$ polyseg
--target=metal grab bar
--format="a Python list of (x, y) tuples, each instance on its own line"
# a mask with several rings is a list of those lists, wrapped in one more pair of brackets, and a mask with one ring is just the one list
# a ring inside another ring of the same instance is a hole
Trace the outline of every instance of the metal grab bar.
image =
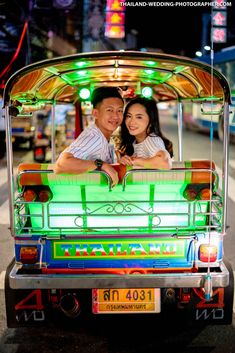
[[(123, 179), (123, 191), (125, 190), (127, 183), (127, 179), (130, 174), (147, 172), (160, 174), (161, 173), (172, 173), (199, 172), (197, 173), (202, 172), (206, 173), (207, 172), (213, 174), (215, 178), (215, 180), (213, 183), (213, 191), (218, 189), (219, 183), (219, 176), (216, 170), (210, 169), (212, 168), (206, 169), (200, 168), (182, 168), (178, 169), (163, 170), (149, 169), (136, 169), (127, 171)], [(160, 178), (156, 180), (163, 181)]]
[[(194, 232), (200, 230), (221, 230), (221, 225), (222, 215), (220, 207), (220, 199), (208, 201), (198, 200), (192, 202), (184, 200), (152, 200), (152, 207), (149, 206), (149, 201), (124, 200), (120, 201), (86, 201), (86, 206), (84, 210), (82, 201), (51, 201), (44, 205), (39, 202), (33, 202), (17, 201), (15, 205), (21, 211), (23, 206), (32, 207), (29, 214), (27, 212), (15, 214), (17, 218), (24, 220), (29, 219), (33, 221), (33, 225), (29, 225), (19, 222), (18, 234), (22, 235), (22, 231), (30, 230), (34, 233), (40, 230), (48, 232), (57, 230), (59, 232), (69, 230), (77, 230), (87, 232), (94, 228), (97, 233), (108, 230), (119, 233), (128, 230), (138, 230), (138, 232), (160, 231), (164, 229), (170, 232), (177, 230), (194, 230)], [(96, 223), (100, 219), (112, 219), (112, 224)], [(208, 208), (205, 204), (209, 202), (213, 207)], [(123, 217), (123, 225), (119, 220), (119, 216)], [(67, 218), (70, 217), (70, 223), (66, 225)], [(94, 223), (87, 223), (89, 219)], [(176, 207), (172, 209), (175, 203), (177, 203)], [(160, 207), (164, 205), (165, 211)], [(68, 207), (64, 209), (66, 202)], [(140, 224), (136, 221), (137, 216)], [(40, 216), (41, 221), (37, 220)], [(145, 224), (141, 223), (144, 219)], [(59, 225), (56, 221), (59, 220)]]
[[(22, 191), (22, 187), (19, 182), (22, 175), (27, 174), (50, 174), (54, 173), (54, 170), (51, 169), (47, 170), (37, 170), (31, 169), (33, 170), (28, 169), (30, 170), (24, 170), (19, 173), (18, 174), (16, 178), (17, 189), (18, 189), (20, 193)], [(109, 189), (111, 192), (112, 186), (112, 180), (109, 174), (104, 171), (100, 171), (96, 170), (97, 171), (92, 171), (87, 174), (97, 174), (97, 173), (101, 174), (105, 176), (107, 180)], [(69, 177), (70, 175), (74, 176), (77, 175), (81, 175), (79, 174), (67, 174), (65, 175)], [(66, 174), (57, 174), (59, 178), (59, 176), (63, 176)], [(85, 179), (84, 178), (84, 183), (86, 183)], [(44, 185), (43, 183), (42, 185)], [(84, 176), (84, 173), (83, 174)]]

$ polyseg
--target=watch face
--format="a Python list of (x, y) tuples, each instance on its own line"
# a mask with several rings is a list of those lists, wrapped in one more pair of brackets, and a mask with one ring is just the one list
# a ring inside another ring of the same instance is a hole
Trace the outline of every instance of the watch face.
[(96, 159), (95, 161), (95, 165), (99, 168), (101, 168), (103, 164), (103, 161), (99, 159)]

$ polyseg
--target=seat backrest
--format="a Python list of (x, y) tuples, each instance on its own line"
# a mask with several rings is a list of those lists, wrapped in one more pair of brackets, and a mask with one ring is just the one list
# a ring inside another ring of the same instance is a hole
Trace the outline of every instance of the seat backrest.
[(102, 172), (97, 171), (88, 173), (76, 174), (58, 174), (54, 173), (54, 164), (29, 163), (21, 163), (18, 168), (17, 183), (20, 190), (24, 186), (38, 186), (45, 185), (49, 186), (56, 185), (108, 185), (109, 187), (110, 181), (108, 175)]
[[(209, 201), (217, 186), (218, 179), (214, 164), (209, 161), (189, 161), (185, 162), (174, 162), (172, 170), (136, 170), (116, 165), (114, 169), (118, 171), (120, 183), (110, 191), (109, 179), (99, 171), (75, 175), (71, 174), (55, 174), (53, 164), (20, 164), (18, 171), (18, 179), (19, 191), (24, 190), (24, 197), (30, 212), (30, 220), (33, 228), (50, 230), (63, 228), (68, 229), (94, 229), (98, 231), (108, 228), (118, 231), (122, 229), (142, 229), (183, 228), (187, 229), (206, 226)], [(40, 201), (40, 191), (48, 192), (48, 188), (52, 196), (45, 201)], [(27, 191), (35, 192), (35, 200), (31, 195), (26, 195), (29, 199), (25, 198)], [(192, 206), (189, 201), (197, 200)], [(50, 201), (45, 207), (42, 203)]]
[(154, 185), (156, 186), (165, 185), (165, 189), (168, 193), (175, 192), (180, 194), (184, 199), (193, 200), (197, 198), (206, 200), (211, 198), (212, 191), (217, 191), (218, 185), (218, 175), (215, 169), (215, 164), (209, 160), (194, 160), (196, 161), (173, 162), (173, 166), (171, 170), (156, 170), (152, 169), (148, 170), (136, 169), (131, 169), (127, 170), (123, 178), (123, 187), (126, 191), (130, 185)]
[[(179, 189), (181, 194), (185, 199), (190, 199), (193, 193), (196, 199), (199, 193), (204, 193), (203, 199), (208, 199), (212, 196), (210, 190), (215, 191), (218, 187), (218, 175), (215, 169), (215, 164), (209, 160), (193, 160), (195, 161), (173, 162), (172, 170), (157, 170), (153, 169), (149, 170), (134, 169), (121, 165), (113, 165), (117, 171), (119, 176), (119, 183), (123, 183), (123, 189), (125, 190), (131, 185), (159, 185), (178, 186), (177, 193)], [(20, 191), (25, 186), (38, 186), (43, 185), (47, 186), (72, 185), (81, 186), (79, 185), (100, 186), (108, 185), (111, 190), (111, 182), (109, 176), (102, 172), (97, 171), (79, 174), (58, 174), (54, 173), (54, 164), (28, 163), (21, 163), (18, 168), (17, 182)]]
[(146, 183), (155, 181), (172, 182), (180, 182), (184, 181), (188, 183), (196, 183), (200, 184), (205, 183), (215, 182), (216, 178), (215, 165), (213, 161), (212, 163), (208, 160), (194, 160), (196, 161), (173, 162), (172, 169), (168, 170), (161, 170), (151, 169), (147, 170), (139, 169), (127, 168), (123, 179), (128, 179), (129, 183), (132, 182), (136, 183), (141, 182)]

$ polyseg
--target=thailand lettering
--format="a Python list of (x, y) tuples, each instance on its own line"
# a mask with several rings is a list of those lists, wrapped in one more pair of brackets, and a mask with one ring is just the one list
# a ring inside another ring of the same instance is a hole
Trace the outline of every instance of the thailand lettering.
[(180, 257), (184, 256), (184, 250), (185, 246), (184, 242), (175, 243), (173, 242), (155, 242), (151, 243), (147, 242), (113, 243), (88, 243), (84, 244), (72, 243), (64, 243), (54, 242), (54, 258), (77, 258), (98, 257), (102, 258), (109, 257), (152, 257), (157, 255), (161, 257), (170, 256), (175, 256)]

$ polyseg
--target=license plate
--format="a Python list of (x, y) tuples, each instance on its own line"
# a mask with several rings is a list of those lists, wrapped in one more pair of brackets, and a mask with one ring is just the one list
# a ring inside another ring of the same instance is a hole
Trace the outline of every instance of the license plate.
[(92, 289), (92, 310), (94, 314), (134, 313), (160, 313), (160, 289), (152, 288), (131, 288), (115, 289)]

